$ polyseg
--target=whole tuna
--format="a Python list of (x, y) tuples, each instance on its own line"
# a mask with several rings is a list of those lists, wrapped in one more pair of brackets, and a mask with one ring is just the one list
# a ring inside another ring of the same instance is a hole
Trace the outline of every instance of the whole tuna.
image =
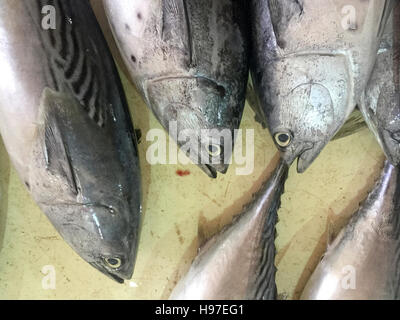
[(277, 222), (277, 212), (280, 206), (280, 200), (288, 172), (288, 167), (284, 161), (280, 161), (274, 173), (255, 196), (253, 201), (247, 205), (243, 212), (233, 220), (232, 224), (224, 228), (221, 232), (210, 239), (200, 250), (189, 271), (180, 281), (172, 293), (170, 299), (230, 300), (243, 299), (276, 299), (276, 292), (275, 277), (276, 269), (274, 264), (275, 254), (275, 226)]
[(381, 177), (358, 212), (354, 216), (329, 247), (323, 258), (309, 280), (302, 294), (301, 299), (391, 299), (400, 299), (400, 174), (399, 169), (386, 162)]
[(272, 0), (264, 1), (252, 0), (250, 9), (253, 23), (252, 57), (251, 62), (252, 76), (269, 130), (284, 159), (290, 164), (298, 157), (297, 172), (304, 172), (342, 126), (355, 107), (359, 103), (375, 62), (380, 40), (394, 1), (370, 0), (334, 0), (330, 1), (310, 0)]
[(136, 256), (141, 208), (140, 174), (137, 145), (120, 80), (113, 61), (87, 0), (33, 0), (25, 1), (1, 0), (0, 8), (0, 131), (10, 156), (21, 178), (37, 203), (70, 246), (85, 260), (103, 273), (120, 282), (131, 277)]
[(399, 3), (393, 11), (393, 15), (388, 23), (386, 32), (382, 41), (377, 61), (370, 80), (367, 86), (363, 102), (360, 106), (367, 123), (376, 136), (386, 155), (393, 165), (400, 165), (400, 7)]
[[(246, 0), (118, 0), (103, 0), (106, 12), (118, 45), (132, 78), (147, 104), (160, 122), (190, 159), (211, 177), (215, 178), (218, 171), (223, 173), (227, 171), (232, 153), (234, 132), (239, 126), (244, 106), (248, 71), (248, 37)], [(207, 132), (200, 130), (215, 130)]]

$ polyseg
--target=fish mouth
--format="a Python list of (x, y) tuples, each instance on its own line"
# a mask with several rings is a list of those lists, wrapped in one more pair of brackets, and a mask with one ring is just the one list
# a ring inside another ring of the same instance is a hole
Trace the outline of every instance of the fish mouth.
[(304, 173), (310, 166), (318, 156), (322, 150), (325, 144), (322, 142), (318, 142), (316, 143), (312, 143), (311, 142), (312, 146), (305, 149), (300, 154), (297, 159), (297, 172), (300, 173)]
[(214, 179), (218, 178), (217, 177), (217, 170), (213, 167), (207, 164), (198, 164), (197, 166), (205, 173), (211, 178)]
[(226, 174), (228, 170), (229, 166), (228, 164), (220, 164), (222, 165), (217, 165), (215, 168), (216, 170), (222, 174)]
[(130, 271), (124, 270), (122, 269), (118, 270), (114, 270), (112, 271), (100, 263), (96, 262), (89, 262), (90, 265), (111, 279), (117, 282), (118, 283), (122, 284), (126, 281), (130, 280), (132, 278), (133, 274), (133, 269)]
[(281, 151), (281, 156), (288, 166), (290, 167), (297, 158), (297, 173), (304, 173), (312, 163), (319, 154), (323, 147), (323, 142), (320, 147), (318, 143), (310, 142), (306, 142), (300, 144), (294, 145), (289, 149), (285, 150), (281, 148), (277, 148)]
[[(100, 228), (98, 218), (91, 222), (91, 217), (96, 216), (96, 214), (90, 211), (98, 209), (102, 211), (112, 219), (112, 214), (110, 210), (115, 211), (110, 207), (96, 203), (82, 203), (56, 202), (52, 203), (38, 202), (39, 205), (45, 213), (51, 208), (64, 211), (67, 217), (77, 212), (86, 217), (87, 224), (81, 223), (73, 223), (67, 220), (54, 220), (55, 216), (46, 214), (49, 219), (63, 238), (70, 246), (82, 259), (102, 273), (118, 283), (124, 283), (124, 280), (130, 280), (133, 274), (135, 254), (132, 253), (135, 247), (130, 244), (126, 247), (121, 239), (122, 233), (114, 233), (103, 238), (103, 233)], [(102, 257), (116, 258), (120, 258), (120, 265), (114, 269), (106, 266), (101, 263)], [(108, 249), (93, 253), (88, 253), (88, 248), (96, 248), (107, 244)], [(118, 243), (114, 247), (115, 238)], [(62, 228), (58, 227), (62, 224)], [(106, 251), (108, 255), (104, 255)]]

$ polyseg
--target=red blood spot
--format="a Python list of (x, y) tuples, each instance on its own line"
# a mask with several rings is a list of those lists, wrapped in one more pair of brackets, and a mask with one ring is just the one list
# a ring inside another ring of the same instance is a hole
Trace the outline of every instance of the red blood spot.
[(181, 170), (177, 170), (176, 173), (177, 175), (182, 177), (190, 175), (190, 171), (186, 170), (185, 171)]

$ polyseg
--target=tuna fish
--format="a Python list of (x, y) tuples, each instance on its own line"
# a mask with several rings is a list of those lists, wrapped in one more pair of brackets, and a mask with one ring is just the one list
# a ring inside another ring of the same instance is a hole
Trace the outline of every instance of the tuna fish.
[(400, 5), (398, 4), (394, 10), (393, 15), (389, 21), (387, 27), (380, 49), (373, 73), (367, 87), (361, 108), (367, 123), (376, 136), (386, 155), (393, 165), (400, 165)]
[(315, 159), (325, 146), (339, 130), (360, 100), (374, 65), (379, 45), (387, 19), (392, 9), (394, 1), (370, 0), (366, 1), (356, 0), (336, 0), (330, 1), (308, 0), (274, 0), (264, 1), (252, 0), (250, 7), (253, 24), (253, 50), (251, 62), (252, 76), (257, 94), (261, 103), (264, 117), (271, 134), (284, 159), (290, 164), (298, 157), (297, 168), (298, 172), (304, 172)]
[(386, 161), (381, 177), (359, 210), (328, 248), (324, 256), (309, 280), (302, 294), (301, 299), (357, 299), (400, 299), (400, 170)]
[(84, 259), (94, 267), (118, 282), (131, 278), (136, 255), (141, 214), (141, 188), (137, 145), (125, 98), (117, 71), (109, 51), (89, 4), (86, 0), (35, 0), (25, 1), (1, 0), (0, 8), (0, 131), (9, 155), (21, 178), (37, 203), (69, 245)]
[(243, 299), (276, 299), (276, 293), (275, 276), (276, 270), (274, 262), (275, 256), (275, 226), (277, 222), (277, 212), (280, 206), (280, 200), (288, 172), (288, 167), (284, 161), (280, 161), (274, 173), (262, 187), (258, 193), (254, 196), (254, 200), (245, 207), (242, 213), (235, 218), (232, 223), (206, 242), (199, 252), (188, 272), (180, 281), (171, 294), (170, 299), (230, 300)]
[[(239, 126), (244, 106), (248, 72), (248, 36), (246, 0), (135, 0), (103, 0), (106, 12), (115, 38), (132, 78), (146, 103), (166, 130), (175, 127), (170, 124), (176, 122), (177, 134), (168, 131), (189, 158), (211, 177), (216, 178), (217, 172), (226, 173), (232, 153), (234, 132)], [(215, 130), (207, 132), (200, 130)]]

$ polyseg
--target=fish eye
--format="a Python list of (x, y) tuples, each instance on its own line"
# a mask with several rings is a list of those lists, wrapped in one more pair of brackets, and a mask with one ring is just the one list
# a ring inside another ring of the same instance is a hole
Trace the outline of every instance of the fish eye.
[(220, 155), (222, 150), (220, 145), (215, 144), (210, 144), (208, 147), (208, 152), (210, 156), (215, 157)]
[(110, 257), (112, 258), (104, 258), (104, 260), (107, 266), (113, 269), (115, 269), (119, 268), (122, 264), (122, 262), (120, 258), (114, 257)]
[(400, 131), (395, 132), (391, 133), (391, 138), (396, 141), (399, 142), (400, 142)]
[(274, 138), (276, 143), (281, 147), (286, 147), (290, 145), (292, 139), (290, 134), (282, 132), (283, 133), (279, 133), (275, 134)]

